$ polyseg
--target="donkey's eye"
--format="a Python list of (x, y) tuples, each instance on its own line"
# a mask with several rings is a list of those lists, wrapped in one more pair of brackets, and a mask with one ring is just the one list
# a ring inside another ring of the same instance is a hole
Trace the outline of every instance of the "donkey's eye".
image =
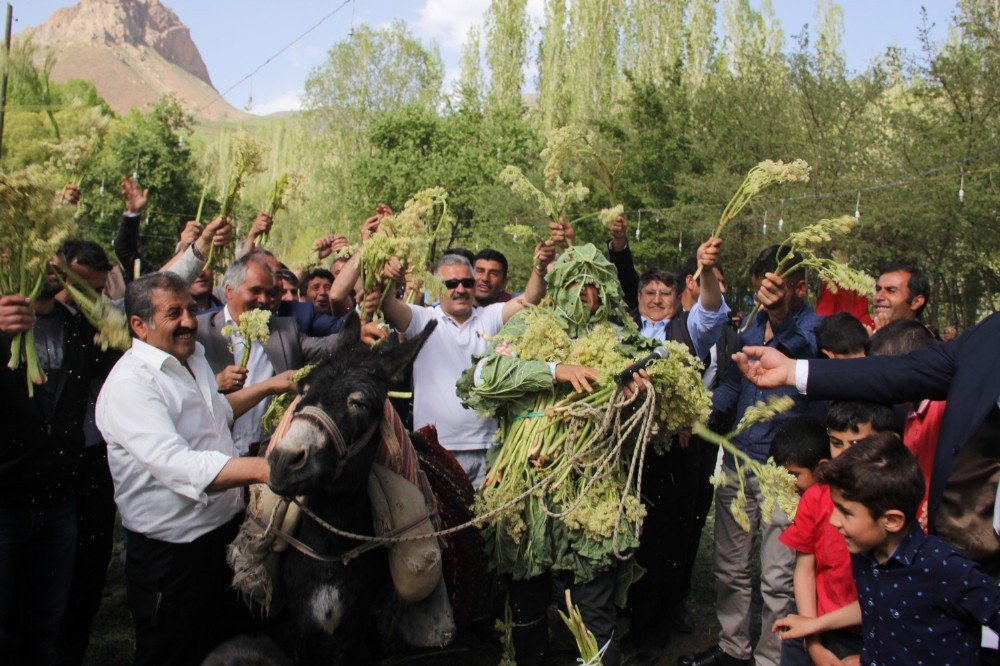
[(357, 411), (370, 409), (370, 405), (361, 392), (353, 392), (348, 397), (347, 401), (349, 409)]

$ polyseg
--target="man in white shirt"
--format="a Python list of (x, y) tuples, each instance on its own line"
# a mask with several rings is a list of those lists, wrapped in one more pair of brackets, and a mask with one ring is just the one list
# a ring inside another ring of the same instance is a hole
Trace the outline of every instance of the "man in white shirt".
[(268, 481), (268, 467), (264, 458), (238, 458), (229, 429), (233, 420), (268, 395), (292, 389), (289, 372), (223, 397), (196, 339), (196, 307), (183, 280), (170, 273), (156, 273), (130, 283), (124, 302), (134, 342), (109, 375), (97, 400), (96, 422), (108, 445), (108, 460), (115, 486), (115, 497), (126, 535), (126, 595), (136, 627), (136, 664), (197, 664), (214, 645), (239, 630), (242, 606), (228, 587), (232, 575), (225, 563), (225, 547), (236, 534), (243, 506), (241, 486)]
[(383, 310), (387, 320), (407, 337), (416, 336), (432, 319), (440, 322), (414, 361), (413, 375), (414, 395), (413, 422), (415, 430), (427, 425), (436, 426), (440, 444), (454, 455), (468, 475), (474, 487), (478, 487), (485, 475), (486, 453), (497, 427), (495, 422), (463, 407), (454, 387), (462, 372), (472, 365), (472, 357), (486, 352), (490, 345), (489, 339), (498, 333), (506, 321), (528, 304), (538, 304), (545, 292), (545, 269), (555, 251), (551, 244), (542, 244), (536, 251), (533, 269), (523, 294), (507, 302), (477, 308), (474, 304), (475, 279), (470, 261), (459, 255), (446, 255), (441, 258), (435, 273), (444, 283), (446, 290), (437, 306), (431, 307), (404, 304), (394, 296), (383, 300)]

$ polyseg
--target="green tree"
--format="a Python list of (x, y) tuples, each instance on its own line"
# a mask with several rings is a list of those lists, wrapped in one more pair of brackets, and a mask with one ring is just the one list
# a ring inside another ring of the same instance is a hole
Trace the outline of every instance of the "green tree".
[(571, 35), (567, 82), (572, 108), (571, 119), (582, 120), (598, 117), (611, 107), (620, 83), (618, 61), (619, 43), (623, 9), (622, 0), (593, 0), (589, 2), (573, 2), (570, 11)]
[(457, 83), (457, 94), (459, 107), (468, 110), (480, 110), (483, 103), (485, 85), (483, 72), (481, 64), (480, 43), (480, 36), (478, 27), (474, 26), (470, 29), (463, 48), (459, 75)]
[(486, 58), (490, 73), (490, 85), (487, 104), (491, 109), (520, 108), (522, 91), (524, 83), (524, 70), (527, 54), (527, 43), (529, 28), (526, 7), (527, 0), (492, 0), (487, 11), (486, 20)]
[(546, 133), (564, 124), (568, 120), (569, 106), (569, 97), (566, 83), (568, 50), (567, 35), (567, 12), (565, 0), (546, 0), (543, 31), (539, 46), (539, 77), (537, 86), (542, 130)]

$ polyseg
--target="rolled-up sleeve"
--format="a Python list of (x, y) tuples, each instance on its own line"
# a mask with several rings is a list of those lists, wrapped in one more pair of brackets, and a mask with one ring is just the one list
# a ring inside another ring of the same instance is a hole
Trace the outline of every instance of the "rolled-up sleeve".
[(203, 506), (207, 505), (209, 496), (206, 490), (231, 457), (219, 451), (197, 451), (192, 449), (188, 441), (178, 433), (163, 398), (159, 395), (155, 386), (135, 378), (127, 378), (105, 386), (97, 407), (97, 424), (106, 441), (118, 445), (132, 457), (136, 464), (144, 468), (158, 481), (170, 490)]
[(704, 308), (700, 298), (694, 305), (688, 315), (687, 321), (688, 329), (696, 354), (700, 359), (704, 359), (714, 344), (718, 341), (724, 327), (728, 322), (730, 309), (723, 296), (720, 308), (716, 311), (711, 311)]

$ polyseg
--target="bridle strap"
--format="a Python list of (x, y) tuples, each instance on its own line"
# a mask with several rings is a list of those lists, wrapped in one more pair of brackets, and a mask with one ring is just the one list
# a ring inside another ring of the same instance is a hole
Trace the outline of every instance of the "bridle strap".
[(378, 422), (373, 423), (359, 438), (348, 445), (340, 429), (332, 418), (324, 410), (311, 405), (299, 409), (292, 418), (304, 418), (319, 426), (329, 438), (338, 456), (337, 466), (334, 475), (334, 480), (339, 478), (347, 462), (365, 448), (378, 426)]

